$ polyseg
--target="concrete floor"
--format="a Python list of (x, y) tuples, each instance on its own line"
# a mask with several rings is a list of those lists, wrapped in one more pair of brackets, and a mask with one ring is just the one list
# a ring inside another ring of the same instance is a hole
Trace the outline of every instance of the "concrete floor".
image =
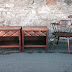
[(60, 42), (59, 45), (56, 45), (55, 43), (54, 49), (55, 50), (51, 51), (52, 43), (49, 43), (49, 52), (47, 53), (45, 52), (45, 48), (36, 48), (30, 49), (32, 48), (25, 49), (25, 52), (23, 52), (19, 53), (19, 50), (15, 49), (16, 50), (12, 49), (14, 50), (10, 49), (0, 49), (0, 72), (72, 72), (72, 46), (70, 43), (70, 48), (71, 54), (68, 54), (67, 51), (68, 51), (67, 48), (67, 42), (64, 43)]
[(72, 54), (68, 54), (58, 53), (12, 53), (8, 54), (0, 55), (0, 72), (72, 72)]

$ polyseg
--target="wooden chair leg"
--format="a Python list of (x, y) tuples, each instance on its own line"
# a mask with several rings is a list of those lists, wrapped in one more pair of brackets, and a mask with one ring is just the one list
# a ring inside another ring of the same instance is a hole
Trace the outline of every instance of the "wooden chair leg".
[(51, 49), (52, 51), (56, 40), (56, 35), (54, 41), (52, 48)]
[(59, 37), (58, 36), (57, 44), (58, 46), (59, 41)]
[(68, 44), (68, 53), (70, 54), (69, 42), (69, 37), (67, 38)]

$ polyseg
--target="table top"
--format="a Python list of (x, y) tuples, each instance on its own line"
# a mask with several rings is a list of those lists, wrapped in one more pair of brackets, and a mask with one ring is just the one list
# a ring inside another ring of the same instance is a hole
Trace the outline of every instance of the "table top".
[(31, 30), (35, 31), (33, 30), (37, 31), (35, 30), (39, 31), (37, 30), (43, 31), (47, 31), (49, 29), (45, 26), (25, 26), (21, 29), (23, 30), (27, 30), (26, 31)]
[(21, 29), (21, 26), (0, 26), (0, 30), (17, 30)]

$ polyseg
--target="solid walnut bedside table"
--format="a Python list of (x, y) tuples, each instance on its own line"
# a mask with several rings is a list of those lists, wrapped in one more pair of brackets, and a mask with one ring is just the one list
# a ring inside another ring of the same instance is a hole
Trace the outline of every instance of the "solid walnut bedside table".
[(19, 48), (20, 53), (21, 51), (21, 26), (0, 26), (0, 48)]
[(22, 29), (22, 51), (24, 51), (24, 47), (46, 47), (46, 52), (48, 52), (48, 37), (49, 31), (47, 27), (45, 26), (24, 26)]

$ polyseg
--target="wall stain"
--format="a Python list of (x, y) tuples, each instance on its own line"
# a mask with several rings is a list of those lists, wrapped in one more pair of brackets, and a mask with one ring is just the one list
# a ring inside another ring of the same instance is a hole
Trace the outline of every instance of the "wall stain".
[(72, 3), (72, 0), (65, 0), (63, 1), (69, 5)]

